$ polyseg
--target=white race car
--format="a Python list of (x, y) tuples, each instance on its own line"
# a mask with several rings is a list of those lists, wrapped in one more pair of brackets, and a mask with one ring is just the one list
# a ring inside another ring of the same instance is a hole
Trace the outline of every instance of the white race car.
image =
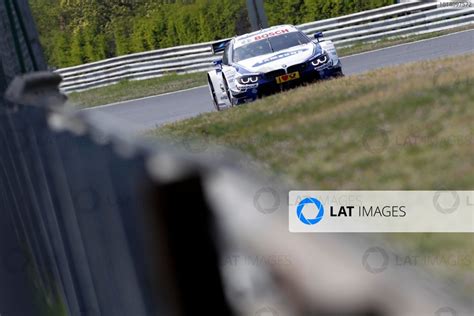
[(223, 52), (223, 58), (214, 62), (216, 69), (208, 73), (208, 83), (213, 103), (217, 111), (236, 105), (255, 100), (259, 97), (289, 88), (305, 82), (311, 82), (317, 80), (343, 76), (341, 64), (334, 45), (330, 40), (323, 40), (321, 32), (316, 33), (313, 40), (292, 25), (280, 25), (212, 44), (213, 53)]

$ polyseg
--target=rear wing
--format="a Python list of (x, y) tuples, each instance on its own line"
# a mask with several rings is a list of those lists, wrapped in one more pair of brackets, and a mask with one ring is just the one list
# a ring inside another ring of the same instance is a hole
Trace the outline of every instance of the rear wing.
[(232, 39), (228, 39), (224, 40), (221, 41), (217, 42), (216, 42), (212, 44), (212, 48), (213, 54), (216, 54), (221, 52), (224, 51), (224, 50), (226, 46), (231, 40)]

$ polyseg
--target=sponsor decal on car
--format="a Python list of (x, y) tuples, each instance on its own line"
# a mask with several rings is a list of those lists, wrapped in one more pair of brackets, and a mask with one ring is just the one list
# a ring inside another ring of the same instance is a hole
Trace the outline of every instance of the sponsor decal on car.
[(283, 29), (279, 30), (273, 31), (267, 33), (256, 35), (255, 38), (256, 41), (264, 39), (275, 36), (291, 32), (287, 29)]
[(276, 77), (276, 82), (279, 84), (293, 80), (300, 78), (300, 76), (299, 72), (294, 72), (292, 73), (291, 73)]
[(309, 50), (305, 48), (306, 49), (300, 49), (292, 51), (280, 53), (272, 56), (256, 63), (251, 67), (257, 67), (274, 61), (277, 60), (291, 56), (307, 51)]

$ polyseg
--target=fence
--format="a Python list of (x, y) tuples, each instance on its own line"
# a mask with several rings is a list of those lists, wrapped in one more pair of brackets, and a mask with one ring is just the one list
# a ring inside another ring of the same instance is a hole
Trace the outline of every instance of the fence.
[[(359, 42), (377, 40), (383, 38), (431, 32), (467, 25), (474, 23), (474, 8), (460, 9), (438, 8), (436, 3), (429, 3), (416, 1), (393, 5), (340, 17), (304, 24), (299, 26), (306, 34), (311, 35), (318, 31), (323, 31), (326, 38), (333, 40), (338, 47), (350, 45)], [(61, 88), (66, 92), (81, 91), (96, 87), (113, 84), (123, 80), (137, 80), (158, 77), (170, 73), (186, 73), (204, 71), (212, 69), (212, 61), (216, 59), (211, 50), (212, 42), (174, 47), (117, 57), (77, 66), (60, 69), (56, 71), (64, 78)]]
[[(94, 119), (81, 116), (61, 109), (65, 98), (59, 93), (60, 76), (38, 71), (46, 68), (26, 0), (7, 0), (0, 3), (0, 120), (0, 209), (2, 216), (0, 247), (0, 314), (5, 315), (179, 315), (190, 314), (190, 309), (204, 315), (211, 304), (218, 315), (233, 315), (225, 299), (220, 275), (217, 270), (217, 257), (215, 243), (209, 238), (212, 231), (209, 208), (202, 196), (201, 173), (190, 167), (188, 173), (165, 178), (158, 175), (161, 169), (156, 147), (130, 142), (122, 137), (115, 137), (102, 127), (109, 121), (103, 120), (100, 125), (91, 123)], [(178, 225), (193, 235), (193, 249), (188, 249), (187, 240), (180, 230), (175, 230), (179, 223), (173, 216), (174, 199), (186, 191), (193, 213), (186, 216), (197, 225)], [(204, 256), (190, 267), (185, 262), (188, 255)], [(206, 292), (201, 291), (202, 284), (206, 284)], [(31, 284), (23, 284), (26, 278)]]
[[(213, 160), (203, 155), (180, 152), (166, 144), (153, 144), (123, 135), (114, 121), (95, 112), (74, 112), (63, 105), (64, 99), (59, 90), (60, 76), (45, 72), (30, 72), (44, 68), (32, 21), (28, 16), (27, 0), (9, 0), (0, 3), (1, 24), (0, 88), (0, 208), (2, 216), (0, 246), (0, 294), (0, 313), (7, 315), (41, 315), (40, 306), (44, 315), (251, 315), (437, 315), (444, 311), (454, 311), (460, 315), (472, 314), (472, 306), (440, 290), (442, 285), (433, 279), (390, 271), (375, 277), (360, 261), (371, 251), (374, 241), (348, 236), (325, 235), (317, 238), (288, 232), (286, 199), (288, 191), (273, 179), (251, 176), (235, 164), (240, 158)], [(274, 200), (269, 208), (262, 208), (258, 197), (269, 192)], [(18, 290), (18, 280), (27, 276), (35, 295), (27, 288)], [(256, 258), (258, 264), (235, 262), (236, 258)], [(34, 301), (41, 304), (26, 311), (26, 304)], [(4, 307), (7, 299), (11, 309)]]

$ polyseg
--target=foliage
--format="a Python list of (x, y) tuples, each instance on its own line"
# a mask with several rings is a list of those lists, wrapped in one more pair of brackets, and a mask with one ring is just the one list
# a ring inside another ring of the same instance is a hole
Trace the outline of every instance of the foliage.
[[(40, 34), (41, 41), (49, 63), (53, 67), (62, 67), (80, 64), (120, 55), (173, 46), (214, 40), (229, 37), (249, 31), (250, 27), (247, 17), (246, 0), (145, 0), (141, 1), (123, 0), (29, 0)], [(395, 0), (265, 0), (265, 6), (270, 24), (290, 23), (297, 24), (317, 20), (391, 4)]]

